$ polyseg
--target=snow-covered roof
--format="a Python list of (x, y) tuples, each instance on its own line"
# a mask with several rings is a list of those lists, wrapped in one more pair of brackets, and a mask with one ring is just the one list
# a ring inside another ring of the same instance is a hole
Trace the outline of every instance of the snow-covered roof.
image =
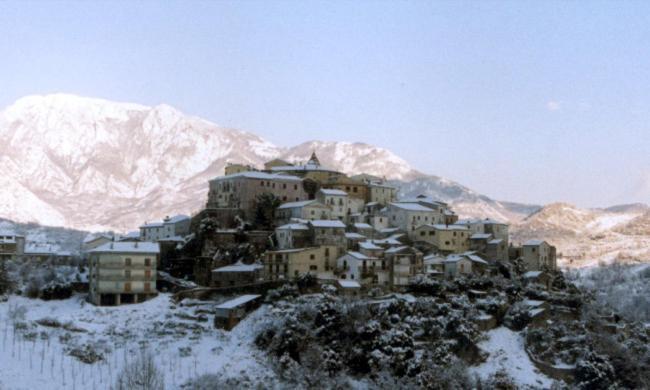
[(463, 259), (466, 259), (473, 262), (481, 264), (487, 265), (488, 263), (477, 255), (473, 254), (473, 252), (468, 252), (470, 253), (457, 254), (453, 254), (448, 256), (444, 261), (446, 263), (452, 263), (457, 262)]
[(482, 220), (483, 224), (492, 224), (507, 225), (506, 223), (495, 220), (490, 218), (485, 218), (487, 219)]
[(359, 282), (352, 280), (338, 280), (338, 284), (343, 288), (361, 288), (361, 286)]
[(425, 265), (430, 265), (441, 264), (444, 262), (445, 258), (441, 256), (433, 254), (424, 257), (423, 261)]
[(431, 227), (437, 230), (454, 231), (467, 231), (468, 227), (466, 226), (453, 224), (449, 225), (441, 224), (428, 224), (423, 226)]
[(222, 303), (215, 308), (217, 309), (232, 309), (252, 301), (257, 299), (261, 297), (261, 295), (253, 294), (246, 294), (248, 295), (243, 295), (231, 300)]
[(523, 278), (529, 279), (533, 279), (538, 277), (544, 272), (540, 271), (529, 271), (523, 274)]
[(367, 237), (361, 234), (353, 232), (347, 232), (346, 231), (345, 236), (347, 239), (367, 239)]
[(390, 203), (391, 206), (397, 208), (408, 211), (432, 212), (434, 211), (432, 209), (419, 204), (420, 203)]
[(276, 230), (308, 230), (308, 226), (302, 223), (290, 223), (277, 227)]
[(160, 248), (158, 243), (150, 242), (110, 242), (102, 245), (89, 251), (89, 253), (135, 253), (156, 254), (160, 253)]
[(522, 245), (527, 246), (538, 246), (545, 242), (543, 241), (545, 240), (536, 239), (532, 239), (527, 241)]
[(317, 202), (316, 200), (306, 200), (304, 201), (288, 202), (283, 204), (278, 207), (278, 209), (282, 209), (297, 208), (303, 207), (311, 204)]
[(347, 254), (357, 259), (362, 260), (367, 260), (372, 258), (370, 257), (369, 257), (359, 252), (353, 251), (348, 251)]
[(398, 231), (401, 229), (394, 227), (396, 228), (383, 228), (378, 230), (379, 233), (386, 234), (390, 234)]
[(354, 223), (354, 227), (358, 229), (373, 229), (372, 226), (366, 223), (362, 223), (358, 222), (360, 223)]
[(361, 242), (359, 243), (359, 247), (366, 250), (382, 250), (383, 248), (370, 241), (364, 241), (366, 242)]
[[(86, 244), (101, 238), (104, 238), (110, 241), (114, 238), (111, 235), (107, 234), (96, 234), (90, 233), (84, 238), (83, 243)], [(139, 233), (138, 231), (138, 235), (139, 237)]]
[(489, 239), (493, 236), (491, 234), (487, 233), (475, 233), (470, 236), (470, 239)]
[(339, 220), (314, 220), (309, 222), (313, 227), (322, 228), (345, 228), (345, 224)]
[(503, 239), (493, 239), (489, 241), (488, 240), (488, 244), (499, 244), (503, 242)]
[(53, 248), (53, 246), (48, 244), (33, 243), (29, 243), (24, 250), (25, 255), (55, 255), (57, 251), (55, 250), (58, 248)]
[(227, 266), (217, 268), (212, 270), (212, 272), (253, 272), (263, 268), (263, 266), (259, 264), (245, 264), (239, 261), (237, 263)]
[(408, 246), (400, 246), (398, 247), (394, 247), (386, 250), (385, 253), (387, 254), (391, 254), (398, 253), (409, 248)]
[(348, 194), (344, 191), (337, 189), (321, 189), (318, 191), (325, 195), (330, 196), (347, 196)]
[[(303, 180), (296, 176), (271, 173), (262, 172), (256, 171), (246, 171), (216, 178), (211, 181), (218, 181), (230, 179), (241, 178), (253, 179), (268, 180), (295, 181), (298, 182)], [(274, 167), (273, 170), (277, 170), (275, 169), (280, 167)], [(295, 169), (297, 167), (290, 167)]]

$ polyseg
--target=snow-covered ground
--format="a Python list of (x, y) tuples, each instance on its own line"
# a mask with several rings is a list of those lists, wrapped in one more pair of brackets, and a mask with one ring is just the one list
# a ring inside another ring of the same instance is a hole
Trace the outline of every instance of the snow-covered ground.
[(478, 375), (482, 379), (486, 379), (500, 370), (504, 370), (520, 387), (549, 388), (554, 381), (538, 371), (528, 356), (524, 348), (524, 339), (521, 334), (504, 327), (499, 327), (486, 333), (487, 339), (477, 344), (481, 349), (490, 354), (485, 362), (477, 366), (470, 368), (470, 372)]
[[(212, 322), (213, 316), (208, 314), (203, 322), (192, 319), (214, 304), (196, 302), (196, 306), (183, 306), (174, 304), (166, 293), (142, 304), (115, 307), (95, 307), (85, 302), (83, 295), (76, 295), (69, 299), (60, 301), (41, 301), (12, 295), (7, 302), (0, 302), (0, 389), (110, 389), (123, 366), (135, 359), (143, 346), (153, 352), (157, 366), (163, 372), (166, 388), (175, 389), (187, 381), (203, 374), (216, 374), (225, 378), (239, 376), (243, 373), (251, 378), (270, 378), (274, 376), (263, 355), (253, 344), (257, 329), (266, 311), (265, 307), (258, 309), (230, 332), (214, 329)], [(84, 363), (66, 353), (69, 349), (90, 345), (103, 355), (103, 359), (93, 364)], [(36, 321), (45, 318), (56, 319), (63, 327), (40, 326)], [(19, 307), (24, 307), (24, 319), (12, 314), (20, 311)]]

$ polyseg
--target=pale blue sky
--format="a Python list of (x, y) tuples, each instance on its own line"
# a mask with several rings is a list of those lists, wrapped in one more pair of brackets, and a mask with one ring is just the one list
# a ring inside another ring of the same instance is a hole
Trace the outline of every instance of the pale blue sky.
[(295, 2), (84, 2), (0, 2), (0, 106), (4, 107), (23, 95), (62, 92), (147, 104), (165, 103), (220, 124), (252, 131), (275, 143), (287, 146), (314, 139), (360, 141), (387, 147), (422, 171), (447, 177), (497, 199), (544, 203), (563, 200), (590, 207), (650, 199), (650, 2), (487, 2)]

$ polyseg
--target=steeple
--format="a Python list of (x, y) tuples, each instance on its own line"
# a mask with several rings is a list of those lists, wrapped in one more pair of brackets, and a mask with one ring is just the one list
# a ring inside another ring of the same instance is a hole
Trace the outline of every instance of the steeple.
[(315, 151), (313, 151), (309, 161), (308, 160), (307, 165), (314, 165), (319, 166), (321, 165), (319, 160), (316, 155)]

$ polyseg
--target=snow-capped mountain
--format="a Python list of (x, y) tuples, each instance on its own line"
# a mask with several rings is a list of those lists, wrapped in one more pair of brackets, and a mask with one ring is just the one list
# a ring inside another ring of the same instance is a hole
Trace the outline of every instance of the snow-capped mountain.
[(385, 149), (359, 143), (333, 142), (308, 142), (292, 148), (280, 148), (251, 133), (222, 127), (202, 119), (185, 115), (165, 104), (153, 107), (59, 94), (22, 98), (0, 113), (0, 171), (0, 216), (17, 221), (33, 221), (48, 225), (74, 227), (92, 230), (110, 228), (123, 230), (132, 229), (143, 222), (175, 213), (190, 213), (199, 210), (205, 204), (208, 180), (222, 174), (227, 162), (236, 162), (258, 166), (273, 158), (279, 157), (293, 161), (306, 161), (314, 150), (326, 166), (348, 173), (362, 172), (397, 179), (409, 179), (420, 175), (403, 160)]

